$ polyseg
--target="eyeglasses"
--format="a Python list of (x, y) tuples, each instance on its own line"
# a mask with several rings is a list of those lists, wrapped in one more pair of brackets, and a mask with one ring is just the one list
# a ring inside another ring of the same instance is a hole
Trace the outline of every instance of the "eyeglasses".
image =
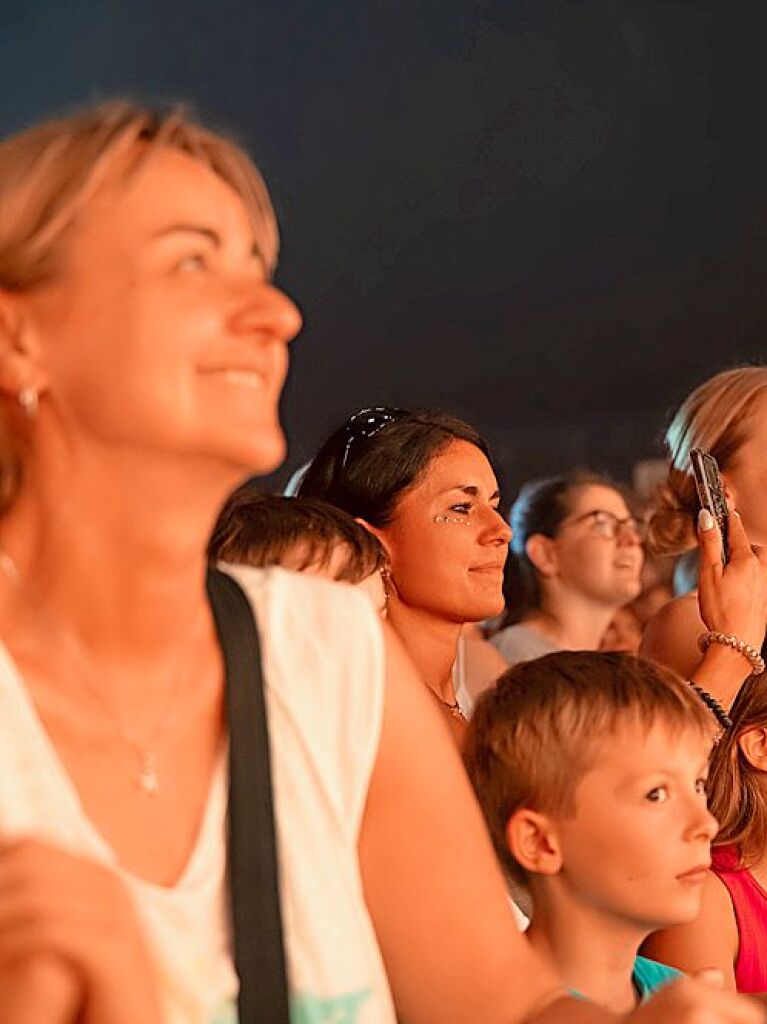
[(630, 515), (625, 517), (619, 517), (610, 511), (597, 509), (582, 514), (576, 517), (564, 520), (560, 525), (559, 529), (582, 522), (589, 521), (590, 530), (599, 535), (612, 540), (625, 536), (640, 542), (645, 538), (645, 524)]
[(391, 423), (396, 421), (407, 415), (405, 411), (397, 408), (389, 407), (371, 407), (360, 410), (351, 416), (345, 425), (347, 438), (341, 462), (342, 467), (346, 466), (351, 447), (357, 441), (370, 438)]

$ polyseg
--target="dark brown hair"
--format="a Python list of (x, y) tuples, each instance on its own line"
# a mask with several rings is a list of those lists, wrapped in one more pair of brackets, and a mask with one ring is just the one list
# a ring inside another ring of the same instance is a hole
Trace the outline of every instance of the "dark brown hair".
[(713, 751), (707, 787), (711, 812), (719, 823), (719, 832), (715, 840), (716, 845), (732, 844), (737, 848), (741, 865), (746, 868), (754, 866), (764, 855), (767, 842), (767, 774), (752, 764), (742, 751), (739, 740), (748, 730), (767, 727), (767, 675), (763, 674), (748, 679), (741, 689), (729, 713), (734, 726), (723, 734)]
[(501, 676), (495, 687), (480, 695), (462, 747), (465, 765), (488, 825), (497, 855), (510, 877), (524, 884), (525, 874), (508, 849), (505, 829), (511, 816), (523, 807), (566, 818), (575, 812), (576, 788), (620, 723), (636, 722), (648, 730), (660, 723), (680, 730), (693, 729), (713, 737), (715, 728), (712, 717), (688, 685), (670, 670), (630, 654), (562, 651), (513, 666)]
[(509, 518), (513, 533), (504, 574), (504, 594), (506, 610), (499, 629), (518, 623), (530, 612), (540, 607), (541, 593), (536, 570), (527, 554), (526, 545), (531, 536), (538, 534), (554, 538), (559, 527), (572, 511), (573, 497), (583, 486), (594, 485), (608, 487), (623, 494), (619, 486), (599, 474), (583, 470), (579, 470), (563, 475), (530, 481), (523, 485), (511, 509)]
[(391, 521), (399, 498), (417, 483), (434, 457), (453, 441), (460, 440), (474, 445), (491, 461), (488, 446), (474, 428), (449, 414), (440, 412), (411, 412), (395, 408), (377, 407), (355, 413), (327, 439), (309, 465), (297, 492), (302, 497), (319, 498), (377, 527), (386, 527)]
[(335, 550), (341, 545), (345, 557), (336, 575), (336, 579), (356, 584), (386, 566), (387, 560), (383, 547), (375, 536), (363, 526), (342, 511), (322, 501), (262, 494), (247, 484), (233, 493), (221, 512), (209, 544), (208, 553), (211, 560), (246, 564), (257, 567), (281, 564), (287, 554), (301, 550), (301, 562), (295, 567), (300, 571), (311, 565), (327, 566)]

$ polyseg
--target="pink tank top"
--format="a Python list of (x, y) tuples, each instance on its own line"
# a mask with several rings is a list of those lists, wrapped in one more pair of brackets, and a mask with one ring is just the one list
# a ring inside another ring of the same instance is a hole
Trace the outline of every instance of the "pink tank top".
[(739, 936), (739, 948), (735, 969), (736, 986), (739, 992), (750, 993), (767, 992), (767, 893), (749, 871), (738, 867), (738, 855), (734, 846), (714, 847), (712, 854), (712, 869), (728, 890), (733, 905)]

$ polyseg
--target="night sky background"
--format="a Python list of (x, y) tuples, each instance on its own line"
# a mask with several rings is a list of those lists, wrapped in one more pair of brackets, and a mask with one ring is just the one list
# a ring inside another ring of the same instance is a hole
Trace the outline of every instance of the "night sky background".
[(767, 357), (767, 150), (763, 3), (650, 0), (481, 0), (247, 2), (243, 0), (25, 0), (23, 5), (0, 0), (0, 130), (4, 133), (71, 104), (122, 94), (145, 100), (186, 100), (215, 126), (231, 130), (250, 148), (270, 184), (284, 237), (278, 281), (296, 298), (306, 315), (282, 408), (291, 446), (287, 466), (268, 483), (279, 484), (347, 413), (370, 403), (447, 408), (469, 419), (491, 439), (509, 496), (524, 478), (578, 464), (629, 478), (633, 461), (659, 454), (658, 441), (669, 412), (693, 384), (726, 365)]

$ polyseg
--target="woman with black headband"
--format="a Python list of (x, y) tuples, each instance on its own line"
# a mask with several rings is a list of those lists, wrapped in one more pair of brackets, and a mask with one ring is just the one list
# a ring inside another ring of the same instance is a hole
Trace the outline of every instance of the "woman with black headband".
[(487, 444), (470, 425), (443, 413), (417, 413), (382, 407), (360, 410), (330, 436), (309, 466), (300, 487), (300, 495), (324, 499), (363, 521), (386, 547), (390, 560), (388, 616), (458, 738), (465, 728), (464, 711), (457, 700), (454, 669), (462, 625), (497, 615), (503, 606), (502, 583), (510, 531), (498, 509), (500, 495)]

